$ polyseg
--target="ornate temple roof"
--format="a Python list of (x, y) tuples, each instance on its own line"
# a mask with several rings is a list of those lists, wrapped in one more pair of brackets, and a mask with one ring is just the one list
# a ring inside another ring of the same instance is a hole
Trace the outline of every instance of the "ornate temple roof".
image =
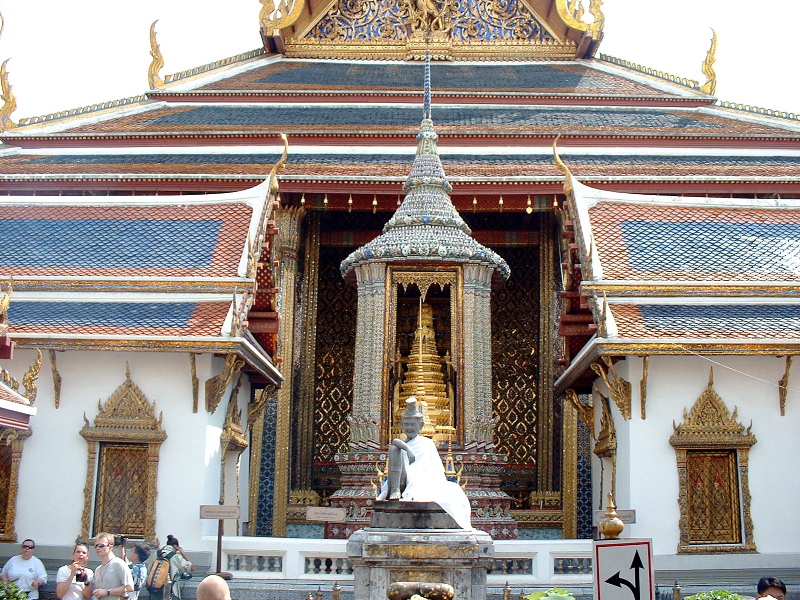
[(242, 325), (253, 299), (255, 270), (254, 239), (261, 245), (271, 205), (268, 180), (253, 188), (230, 194), (156, 197), (8, 196), (0, 200), (0, 281), (13, 278), (15, 294), (8, 310), (9, 335), (18, 345), (57, 349), (175, 350), (239, 355), (267, 379), (278, 383), (282, 379), (270, 357)]

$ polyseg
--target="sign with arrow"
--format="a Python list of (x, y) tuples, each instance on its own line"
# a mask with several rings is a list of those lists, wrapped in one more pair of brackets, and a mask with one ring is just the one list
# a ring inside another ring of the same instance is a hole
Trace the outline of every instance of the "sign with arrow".
[(618, 540), (601, 540), (593, 542), (594, 558), (594, 600), (654, 600), (655, 596), (652, 557), (652, 539), (620, 539)]

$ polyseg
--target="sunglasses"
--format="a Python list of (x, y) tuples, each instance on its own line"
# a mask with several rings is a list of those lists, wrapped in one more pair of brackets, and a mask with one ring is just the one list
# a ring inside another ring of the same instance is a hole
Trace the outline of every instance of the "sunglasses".
[(111, 545), (112, 544), (105, 543), (101, 543), (99, 544), (95, 544), (95, 549), (97, 549), (107, 547)]
[(33, 545), (23, 544), (21, 547), (24, 549), (33, 549), (36, 547)]

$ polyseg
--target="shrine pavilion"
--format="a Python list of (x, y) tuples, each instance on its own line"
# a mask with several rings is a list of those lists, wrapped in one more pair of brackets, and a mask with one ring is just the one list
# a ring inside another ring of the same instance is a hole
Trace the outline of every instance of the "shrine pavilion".
[[(535, 580), (523, 543), (590, 539), (610, 500), (630, 514), (624, 537), (652, 538), (660, 579), (706, 569), (748, 582), (755, 569), (790, 578), (800, 576), (800, 481), (794, 459), (800, 456), (800, 376), (791, 361), (800, 351), (800, 117), (717, 100), (714, 45), (697, 63), (706, 81), (690, 80), (602, 54), (603, 3), (565, 0), (284, 0), (274, 9), (262, 0), (259, 49), (176, 74), (162, 75), (163, 60), (153, 23), (148, 89), (138, 96), (17, 121), (10, 77), (1, 70), (0, 221), (0, 366), (0, 541), (11, 543), (28, 536), (58, 548), (107, 530), (155, 543), (174, 532), (190, 550), (213, 552), (217, 523), (198, 520), (195, 505), (239, 505), (243, 516), (225, 522), (227, 569), (255, 576), (286, 570), (286, 550), (259, 550), (247, 538), (296, 538), (308, 573), (346, 579), (347, 567), (315, 566), (307, 547), (341, 541), (368, 523), (390, 440), (398, 434), (403, 404), (411, 394), (425, 400), (426, 434), (437, 441), (450, 478), (462, 484), (472, 506), (472, 525), (509, 544), (502, 575)], [(553, 553), (551, 581), (592, 573), (586, 545)], [(57, 513), (41, 490), (44, 481), (60, 493)]]

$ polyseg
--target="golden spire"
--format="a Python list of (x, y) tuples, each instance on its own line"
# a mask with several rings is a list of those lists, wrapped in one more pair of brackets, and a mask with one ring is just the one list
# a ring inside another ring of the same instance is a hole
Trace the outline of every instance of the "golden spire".
[(7, 64), (10, 59), (6, 59), (0, 66), (0, 99), (3, 99), (3, 104), (0, 108), (0, 130), (5, 131), (16, 127), (17, 125), (11, 120), (10, 115), (16, 110), (17, 106), (16, 99), (12, 92), (12, 88), (8, 80)]
[(711, 44), (701, 69), (703, 74), (707, 77), (706, 81), (700, 88), (701, 91), (709, 95), (714, 95), (716, 88), (716, 74), (713, 68), (713, 65), (716, 60), (715, 56), (717, 44), (717, 38), (716, 33), (712, 28), (712, 33)]
[(160, 49), (158, 42), (157, 44), (155, 27), (158, 19), (150, 25), (150, 53), (152, 60), (148, 70), (148, 85), (153, 89), (162, 88), (165, 83), (159, 74), (160, 69), (164, 66), (164, 61)]

